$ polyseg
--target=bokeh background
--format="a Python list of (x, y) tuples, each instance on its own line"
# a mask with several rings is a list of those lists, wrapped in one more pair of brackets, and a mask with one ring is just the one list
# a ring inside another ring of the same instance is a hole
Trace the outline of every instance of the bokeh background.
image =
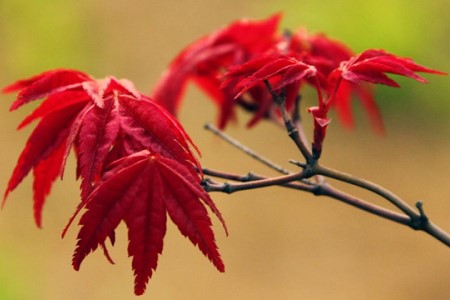
[[(165, 248), (144, 299), (450, 299), (450, 252), (448, 248), (426, 235), (378, 218), (331, 200), (280, 188), (268, 188), (229, 195), (213, 194), (214, 199), (226, 219), (231, 233), (227, 238), (215, 221), (216, 235), (227, 270), (221, 275), (171, 224), (165, 239)], [(67, 1), (43, 0), (0, 0), (0, 85), (4, 86), (15, 80), (57, 67), (80, 69), (98, 78), (110, 74), (132, 80), (141, 91), (149, 91), (165, 67), (181, 48), (197, 38), (239, 18), (264, 18), (277, 11), (284, 12), (283, 26), (293, 29), (305, 27), (314, 32), (325, 32), (331, 37), (342, 40), (358, 52), (368, 48), (382, 48), (402, 56), (411, 56), (420, 64), (450, 72), (450, 25), (448, 19), (450, 5), (447, 0), (286, 1), (228, 0), (159, 1), (89, 0)], [(359, 106), (355, 105), (358, 127), (351, 131), (341, 128), (336, 120), (330, 128), (323, 159), (324, 164), (372, 180), (393, 190), (410, 203), (421, 199), (430, 218), (446, 230), (450, 231), (450, 126), (449, 77), (429, 75), (430, 84), (426, 85), (400, 78), (402, 89), (378, 88), (377, 95), (386, 123), (387, 135), (381, 137), (372, 133)], [(132, 270), (126, 251), (127, 238), (124, 226), (120, 226), (116, 247), (111, 251), (117, 265), (109, 265), (100, 252), (89, 255), (79, 272), (72, 271), (70, 262), (75, 243), (76, 227), (61, 241), (60, 233), (78, 202), (78, 184), (74, 179), (74, 163), (72, 157), (66, 170), (65, 180), (56, 184), (44, 212), (44, 229), (35, 228), (32, 217), (30, 177), (12, 194), (0, 215), (0, 299), (134, 299)], [(215, 120), (215, 106), (194, 88), (189, 88), (180, 116), (181, 121), (203, 152), (203, 166), (242, 174), (252, 171), (269, 175), (273, 173), (202, 129), (203, 123)], [(240, 113), (239, 122), (227, 128), (227, 132), (264, 155), (286, 165), (288, 159), (299, 156), (285, 134), (273, 125), (264, 123), (251, 130), (244, 130), (248, 115)], [(7, 111), (14, 96), (2, 95), (0, 103), (0, 185), (3, 190), (31, 128), (16, 133), (15, 127), (32, 108), (33, 104), (13, 113)], [(347, 190), (378, 204), (385, 204), (372, 195), (352, 189)], [(310, 117), (304, 117), (309, 130)]]

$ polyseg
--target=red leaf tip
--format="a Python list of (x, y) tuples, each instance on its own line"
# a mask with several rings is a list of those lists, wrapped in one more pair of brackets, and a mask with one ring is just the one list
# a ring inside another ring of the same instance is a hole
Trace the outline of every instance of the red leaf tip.
[(417, 72), (434, 74), (439, 75), (447, 75), (446, 73), (425, 67), (416, 63), (410, 58), (396, 56), (383, 50), (377, 50), (371, 49), (363, 52), (342, 63), (339, 68), (342, 78), (352, 82), (357, 83), (364, 81), (377, 84), (382, 84), (394, 87), (399, 87), (398, 83), (387, 76), (386, 73), (394, 74), (408, 77), (422, 83), (427, 83), (426, 79), (417, 74)]

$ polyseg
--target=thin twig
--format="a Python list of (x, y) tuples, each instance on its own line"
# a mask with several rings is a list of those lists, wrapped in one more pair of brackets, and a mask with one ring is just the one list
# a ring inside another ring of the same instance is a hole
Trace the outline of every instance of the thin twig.
[[(301, 119), (300, 108), (301, 96), (298, 96), (295, 102), (295, 104), (293, 116), (293, 123), (296, 128), (297, 128), (298, 134), (300, 140), (303, 145), (311, 145), (311, 144), (308, 140), (301, 122), (302, 118)], [(325, 183), (325, 178), (321, 175), (315, 175), (314, 177), (318, 184), (319, 183)], [(306, 150), (304, 150), (308, 152), (308, 157), (313, 157), (311, 150), (305, 146)], [(282, 107), (283, 110), (287, 109), (284, 107)]]
[[(203, 174), (214, 177), (236, 181), (241, 182), (248, 182), (266, 179), (269, 178), (257, 174), (251, 173), (246, 174), (248, 175), (241, 175), (233, 174), (215, 170), (203, 168)], [(278, 185), (289, 188), (299, 190), (311, 192), (315, 191), (314, 190), (314, 185), (310, 183), (302, 181), (292, 182), (287, 183), (279, 184)], [(225, 192), (225, 185), (232, 185), (229, 183), (219, 183), (215, 182), (210, 179), (206, 179), (204, 183), (205, 188), (208, 192), (212, 191)]]
[(297, 147), (304, 157), (307, 162), (312, 164), (314, 160), (312, 154), (308, 148), (303, 142), (299, 135), (298, 129), (297, 128), (290, 119), (287, 112), (285, 104), (285, 98), (278, 94), (274, 92), (269, 82), (266, 79), (264, 82), (273, 99), (275, 103), (279, 106), (286, 129), (289, 137), (293, 140)]
[(248, 182), (244, 182), (236, 183), (232, 184), (228, 183), (223, 184), (223, 189), (219, 191), (225, 192), (230, 194), (239, 191), (243, 190), (247, 190), (259, 188), (286, 184), (291, 182), (300, 180), (306, 177), (303, 172), (298, 173), (269, 178), (265, 178)]
[(206, 123), (204, 128), (210, 131), (231, 145), (235, 147), (258, 161), (282, 174), (290, 174), (290, 172), (281, 166), (275, 163), (256, 152), (220, 130), (210, 123)]

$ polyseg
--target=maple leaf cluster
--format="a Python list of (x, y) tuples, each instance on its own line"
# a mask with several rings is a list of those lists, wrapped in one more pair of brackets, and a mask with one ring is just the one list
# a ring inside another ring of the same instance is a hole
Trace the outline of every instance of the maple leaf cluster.
[(110, 77), (100, 80), (96, 80), (81, 72), (61, 69), (46, 72), (25, 80), (19, 81), (5, 88), (4, 92), (19, 91), (17, 99), (10, 108), (14, 110), (31, 101), (42, 98), (46, 99), (19, 125), (20, 129), (35, 120), (40, 120), (29, 138), (10, 179), (5, 194), (5, 201), (9, 192), (15, 189), (29, 172), (33, 171), (34, 213), (36, 224), (40, 227), (42, 223), (42, 207), (56, 177), (63, 175), (65, 162), (72, 147), (77, 158), (77, 177), (81, 179), (81, 202), (70, 224), (78, 212), (85, 209), (79, 223), (81, 227), (77, 237), (78, 241), (73, 257), (73, 266), (77, 271), (85, 257), (100, 246), (108, 259), (112, 262), (105, 245), (108, 238), (114, 245), (116, 228), (122, 220), (128, 228), (129, 243), (128, 250), (135, 275), (135, 294), (143, 294), (148, 281), (157, 265), (158, 256), (163, 250), (163, 240), (166, 230), (166, 213), (184, 235), (205, 254), (221, 272), (225, 269), (216, 246), (210, 220), (205, 205), (211, 208), (223, 223), (223, 219), (209, 196), (201, 187), (200, 165), (191, 149), (194, 145), (177, 120), (152, 100), (137, 91), (129, 81)]
[(223, 129), (235, 116), (235, 108), (239, 106), (255, 114), (247, 126), (253, 126), (263, 119), (279, 120), (280, 115), (277, 109), (281, 98), (290, 113), (294, 113), (295, 104), (303, 87), (308, 84), (317, 90), (318, 105), (308, 108), (314, 119), (313, 153), (320, 155), (329, 120), (328, 111), (334, 106), (344, 124), (352, 126), (351, 97), (355, 93), (366, 109), (376, 128), (382, 131), (382, 123), (371, 89), (365, 82), (398, 86), (386, 73), (402, 75), (425, 83), (416, 72), (444, 74), (415, 63), (410, 59), (395, 56), (382, 50), (368, 50), (356, 55), (345, 45), (322, 34), (310, 35), (305, 31), (278, 33), (280, 14), (261, 21), (240, 20), (198, 40), (187, 47), (174, 59), (155, 87), (151, 97), (138, 92), (130, 81), (113, 77), (97, 80), (82, 72), (63, 69), (52, 70), (14, 83), (4, 88), (3, 92), (19, 92), (11, 107), (12, 111), (34, 100), (43, 100), (39, 106), (19, 124), (19, 129), (39, 119), (20, 156), (6, 189), (3, 205), (9, 193), (15, 189), (31, 171), (34, 176), (33, 186), (34, 216), (37, 226), (41, 227), (43, 206), (55, 180), (63, 175), (67, 158), (72, 148), (77, 160), (76, 175), (80, 179), (81, 201), (62, 235), (81, 211), (80, 226), (72, 264), (77, 271), (88, 254), (100, 247), (108, 260), (112, 261), (106, 246), (108, 240), (114, 245), (116, 228), (123, 221), (128, 229), (128, 252), (131, 257), (135, 278), (135, 294), (144, 294), (148, 282), (157, 266), (158, 257), (162, 250), (168, 215), (178, 228), (214, 265), (220, 271), (224, 271), (224, 265), (219, 254), (207, 208), (215, 214), (226, 229), (223, 218), (208, 194), (202, 187), (202, 169), (195, 153), (201, 154), (175, 117), (188, 82), (196, 83), (219, 107), (218, 125)]
[(314, 117), (314, 133), (313, 150), (320, 155), (327, 127), (330, 122), (328, 114), (331, 107), (335, 107), (342, 123), (349, 127), (353, 126), (351, 106), (352, 95), (355, 94), (364, 107), (376, 131), (383, 132), (382, 120), (373, 96), (372, 87), (365, 83), (382, 84), (398, 88), (397, 83), (384, 73), (388, 73), (406, 76), (421, 82), (427, 81), (415, 72), (446, 74), (416, 64), (411, 59), (399, 57), (381, 50), (367, 50), (357, 55), (347, 46), (322, 34), (309, 34), (303, 29), (296, 32), (285, 32), (280, 34), (277, 29), (282, 15), (276, 14), (263, 21), (240, 20), (207, 36), (202, 38), (185, 48), (172, 62), (154, 89), (152, 97), (176, 116), (187, 82), (192, 81), (212, 99), (219, 107), (218, 125), (223, 129), (229, 121), (235, 119), (235, 108), (239, 106), (255, 114), (247, 125), (251, 127), (263, 119), (280, 120), (273, 92), (283, 97), (288, 110), (293, 113), (294, 104), (305, 85), (312, 85), (318, 92), (318, 104), (307, 109)]

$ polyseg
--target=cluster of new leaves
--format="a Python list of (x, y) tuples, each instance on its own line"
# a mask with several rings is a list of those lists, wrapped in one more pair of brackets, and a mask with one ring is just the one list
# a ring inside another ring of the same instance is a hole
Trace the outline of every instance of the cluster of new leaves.
[[(155, 87), (152, 95), (153, 99), (168, 109), (172, 114), (176, 114), (180, 104), (181, 98), (188, 82), (193, 81), (220, 107), (219, 124), (222, 129), (234, 116), (235, 102), (248, 103), (243, 99), (234, 99), (233, 91), (222, 87), (222, 77), (224, 70), (231, 66), (244, 63), (256, 55), (263, 54), (271, 48), (276, 41), (277, 28), (280, 18), (278, 14), (266, 20), (255, 21), (240, 20), (220, 30), (200, 39), (181, 51), (179, 55), (173, 60), (169, 67)], [(271, 102), (271, 98), (267, 98), (264, 89), (254, 89), (254, 96), (257, 101)], [(262, 117), (258, 116), (266, 113), (255, 106), (256, 114), (255, 119), (251, 121), (252, 124)]]
[(222, 217), (207, 193), (202, 189), (199, 163), (190, 148), (193, 144), (179, 123), (166, 111), (150, 99), (136, 91), (131, 82), (108, 77), (102, 80), (96, 80), (81, 72), (70, 70), (53, 70), (15, 83), (5, 88), (4, 92), (19, 91), (17, 99), (10, 108), (14, 110), (31, 101), (46, 98), (18, 127), (21, 128), (35, 120), (40, 119), (20, 156), (7, 187), (5, 199), (10, 191), (14, 190), (32, 169), (34, 176), (34, 214), (37, 225), (41, 227), (41, 215), (45, 199), (55, 179), (63, 174), (65, 162), (72, 147), (75, 151), (77, 162), (77, 177), (81, 179), (81, 202), (77, 210), (86, 209), (80, 221), (81, 228), (73, 258), (73, 267), (78, 270), (83, 259), (99, 246), (103, 247), (106, 257), (111, 260), (104, 244), (108, 237), (114, 245), (114, 230), (123, 220), (128, 228), (129, 243), (128, 252), (133, 258), (132, 264), (135, 275), (135, 294), (143, 294), (148, 281), (157, 265), (157, 259), (163, 248), (163, 238), (166, 231), (166, 212), (178, 227), (182, 234), (189, 238), (211, 261), (222, 272), (224, 267), (216, 246), (210, 220), (204, 205), (208, 205), (223, 223)]
[(312, 85), (318, 92), (318, 105), (307, 109), (314, 117), (314, 134), (313, 151), (319, 156), (329, 121), (328, 114), (330, 107), (335, 107), (342, 122), (349, 127), (353, 125), (351, 106), (352, 93), (356, 95), (366, 110), (377, 131), (383, 131), (382, 121), (370, 87), (367, 83), (383, 84), (396, 87), (398, 83), (387, 77), (385, 73), (403, 75), (425, 83), (426, 81), (414, 72), (423, 72), (439, 74), (444, 73), (423, 67), (406, 58), (398, 57), (381, 50), (368, 50), (356, 55), (345, 45), (322, 34), (310, 35), (305, 31), (278, 33), (277, 29), (281, 15), (275, 15), (263, 21), (253, 21), (241, 20), (195, 42), (186, 48), (175, 58), (162, 78), (157, 84), (153, 94), (153, 98), (175, 114), (187, 81), (192, 80), (216, 102), (220, 108), (219, 125), (222, 129), (234, 116), (234, 108), (237, 104), (255, 113), (248, 125), (252, 126), (263, 118), (278, 120), (277, 105), (272, 96), (283, 97), (288, 110), (293, 111), (293, 105), (305, 84)]

